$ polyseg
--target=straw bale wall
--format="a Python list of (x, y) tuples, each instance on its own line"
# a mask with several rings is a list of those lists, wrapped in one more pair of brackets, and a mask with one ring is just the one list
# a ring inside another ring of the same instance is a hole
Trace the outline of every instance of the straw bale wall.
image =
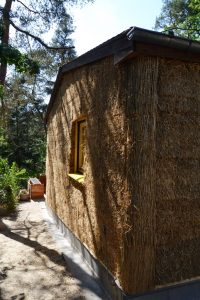
[(157, 171), (156, 190), (156, 285), (162, 285), (192, 278), (200, 275), (200, 170), (200, 96), (200, 65), (180, 62), (161, 60), (159, 67), (158, 96), (158, 106), (156, 144), (157, 154), (156, 173)]
[[(62, 220), (91, 252), (95, 256), (115, 275), (117, 274), (121, 257), (120, 250), (122, 242), (121, 209), (127, 206), (126, 202), (122, 201), (125, 190), (124, 184), (125, 160), (125, 150), (124, 146), (126, 140), (125, 131), (124, 104), (125, 98), (120, 96), (122, 75), (114, 70), (112, 58), (71, 72), (64, 77), (58, 93), (56, 102), (53, 107), (48, 121), (47, 177), (47, 198), (48, 203)], [(86, 176), (83, 185), (67, 176), (71, 171), (71, 164), (73, 148), (73, 121), (85, 114), (87, 119), (86, 172)]]
[[(199, 162), (198, 146), (200, 133), (199, 129), (200, 81), (200, 69), (198, 65), (150, 57), (139, 57), (122, 64), (114, 66), (112, 56), (102, 60), (66, 73), (63, 78), (48, 120), (47, 163), (47, 203), (65, 224), (90, 251), (119, 281), (123, 290), (127, 293), (143, 292), (161, 285), (200, 275), (197, 253), (194, 249), (199, 249), (200, 243), (198, 239), (200, 231)], [(74, 135), (73, 122), (81, 116), (86, 116), (87, 121), (86, 146), (86, 167), (84, 184), (79, 183), (68, 176), (73, 164), (73, 145)]]

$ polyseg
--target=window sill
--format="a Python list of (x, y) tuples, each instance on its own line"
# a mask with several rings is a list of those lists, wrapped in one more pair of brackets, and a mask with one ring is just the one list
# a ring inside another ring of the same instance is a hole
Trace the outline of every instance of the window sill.
[(84, 175), (83, 174), (73, 173), (69, 173), (68, 176), (74, 180), (80, 183), (84, 183)]

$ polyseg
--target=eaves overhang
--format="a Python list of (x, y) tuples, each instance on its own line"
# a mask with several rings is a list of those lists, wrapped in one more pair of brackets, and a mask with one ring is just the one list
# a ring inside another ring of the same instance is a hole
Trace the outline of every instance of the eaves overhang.
[(64, 74), (70, 71), (84, 66), (109, 56), (114, 56), (114, 64), (120, 63), (134, 56), (141, 55), (147, 55), (165, 57), (177, 59), (194, 62), (200, 62), (200, 42), (167, 34), (144, 29), (137, 27), (132, 27), (112, 38), (68, 63), (62, 66), (59, 70), (58, 74), (47, 110), (46, 121), (53, 105), (59, 86)]

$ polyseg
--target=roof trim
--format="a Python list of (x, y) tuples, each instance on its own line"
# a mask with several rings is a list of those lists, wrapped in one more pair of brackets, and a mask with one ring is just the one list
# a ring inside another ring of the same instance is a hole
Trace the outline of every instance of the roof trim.
[[(194, 54), (196, 58), (198, 55), (198, 61), (200, 61), (200, 42), (162, 33), (136, 27), (131, 27), (118, 35), (110, 39), (89, 51), (79, 57), (68, 63), (62, 66), (59, 70), (57, 78), (54, 87), (47, 110), (46, 121), (53, 105), (60, 82), (62, 78), (65, 73), (75, 69), (94, 62), (109, 56), (114, 55), (114, 64), (121, 62), (132, 54), (139, 54), (139, 50), (134, 46), (138, 43), (142, 43), (148, 45), (159, 46), (165, 48), (170, 48), (176, 50), (181, 51), (187, 54), (189, 53)], [(187, 60), (188, 55), (186, 55), (184, 60)], [(174, 58), (177, 56), (174, 52)]]
[(62, 69), (62, 74), (71, 70), (93, 62), (103, 58), (117, 53), (129, 49), (133, 49), (133, 42), (142, 42), (148, 44), (158, 45), (160, 46), (172, 48), (184, 51), (188, 51), (196, 53), (200, 53), (200, 43), (196, 41), (174, 36), (137, 27), (130, 27), (129, 29), (124, 31), (118, 35), (110, 39), (89, 51), (69, 63), (64, 65)]
[(128, 40), (127, 35), (130, 29), (124, 31), (118, 35), (110, 39), (96, 47), (87, 52), (74, 60), (63, 66), (62, 71), (63, 73), (68, 72), (68, 71), (93, 62), (103, 58), (114, 54), (119, 51), (127, 48), (131, 48), (132, 50), (132, 44), (133, 44), (131, 40)]

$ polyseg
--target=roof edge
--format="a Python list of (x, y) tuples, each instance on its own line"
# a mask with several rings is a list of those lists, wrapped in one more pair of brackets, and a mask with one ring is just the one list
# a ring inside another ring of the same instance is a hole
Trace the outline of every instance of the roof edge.
[(155, 31), (145, 29), (138, 27), (131, 27), (114, 37), (108, 40), (96, 47), (83, 54), (77, 58), (67, 64), (63, 65), (62, 72), (64, 73), (69, 71), (73, 69), (93, 62), (103, 58), (121, 51), (133, 48), (133, 42), (142, 42), (148, 44), (158, 45), (160, 46), (172, 48), (184, 51), (199, 52), (200, 50), (200, 42), (193, 40), (175, 36)]
[(128, 56), (131, 52), (134, 53), (134, 43), (140, 42), (146, 44), (165, 47), (196, 54), (200, 54), (200, 42), (180, 37), (150, 30), (145, 29), (138, 27), (131, 27), (114, 37), (108, 40), (96, 47), (83, 54), (77, 58), (70, 62), (62, 66), (59, 70), (57, 77), (50, 100), (47, 110), (46, 117), (46, 123), (49, 114), (53, 105), (60, 82), (63, 74), (72, 70), (94, 62), (109, 56), (114, 55), (116, 56), (115, 64), (120, 62), (126, 58), (126, 52)]

